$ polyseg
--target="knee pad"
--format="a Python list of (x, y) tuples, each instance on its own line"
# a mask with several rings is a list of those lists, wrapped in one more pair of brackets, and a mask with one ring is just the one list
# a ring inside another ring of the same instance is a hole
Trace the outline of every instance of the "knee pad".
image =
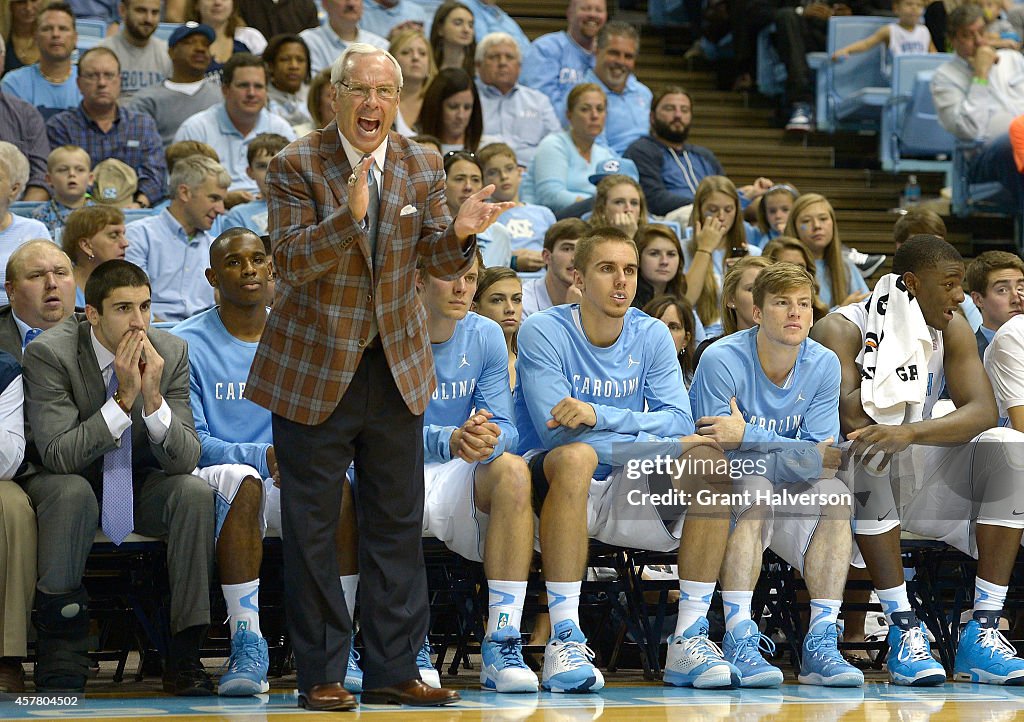
[(62, 690), (80, 690), (84, 688), (88, 671), (89, 661), (87, 656), (89, 627), (88, 598), (84, 586), (70, 592), (59, 594), (46, 594), (37, 590), (35, 608), (32, 619), (38, 633), (37, 650), (37, 660), (34, 679), (37, 689)]

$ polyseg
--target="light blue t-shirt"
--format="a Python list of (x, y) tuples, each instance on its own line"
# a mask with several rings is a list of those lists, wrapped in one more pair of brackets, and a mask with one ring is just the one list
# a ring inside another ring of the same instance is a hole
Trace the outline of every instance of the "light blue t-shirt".
[(584, 75), (595, 66), (595, 56), (580, 46), (564, 30), (543, 35), (532, 42), (529, 52), (524, 55), (519, 82), (540, 91), (549, 98), (556, 110), (560, 107), (564, 108), (564, 101), (569, 92), (574, 86), (583, 82)]
[(741, 448), (729, 453), (730, 457), (745, 457), (765, 462), (766, 477), (776, 483), (813, 482), (821, 476), (822, 462), (815, 443), (831, 438), (837, 442), (839, 438), (839, 396), (841, 375), (840, 362), (833, 351), (808, 338), (800, 346), (794, 368), (783, 386), (779, 387), (765, 375), (759, 359), (756, 343), (759, 326), (722, 337), (703, 352), (690, 389), (690, 399), (696, 420), (706, 416), (727, 416), (731, 414), (730, 400), (734, 397), (746, 424)]
[(217, 306), (175, 325), (169, 332), (188, 341), (190, 385), (190, 402), (201, 447), (199, 466), (206, 467), (222, 464), (247, 464), (258, 470), (264, 479), (270, 476), (266, 460), (267, 449), (273, 444), (270, 412), (243, 397), (246, 381), (258, 346), (258, 342), (245, 342), (230, 334), (221, 320)]
[[(498, 221), (508, 232), (512, 250), (528, 250), (542, 253), (544, 236), (548, 228), (555, 223), (555, 218), (551, 210), (544, 206), (533, 204), (524, 204), (513, 208), (505, 212), (499, 217)], [(518, 271), (519, 276), (524, 279), (542, 277), (546, 271), (542, 267), (539, 271), (530, 272)]]
[[(520, 435), (520, 453), (539, 448), (549, 449), (576, 441), (593, 446), (600, 462), (594, 478), (605, 478), (614, 467), (622, 466), (638, 441), (658, 444), (675, 459), (682, 451), (678, 438), (694, 433), (694, 424), (672, 338), (666, 325), (635, 308), (627, 309), (620, 337), (608, 348), (591, 344), (582, 327), (579, 304), (566, 304), (531, 314), (523, 323), (518, 336), (517, 380), (514, 397), (516, 422)], [(592, 404), (598, 420), (593, 427), (547, 429), (546, 424), (555, 405), (568, 396)]]
[[(77, 107), (83, 100), (77, 84), (77, 66), (72, 64), (70, 77), (64, 83), (53, 83), (44, 78), (37, 63), (8, 72), (0, 81), (0, 87), (3, 93), (15, 96), (37, 107), (45, 120), (65, 110)], [(93, 159), (93, 164), (97, 163), (99, 159)]]
[(549, 135), (541, 141), (529, 170), (529, 180), (524, 179), (524, 185), (532, 187), (532, 197), (528, 200), (547, 207), (556, 213), (575, 202), (581, 197), (593, 197), (597, 188), (589, 181), (589, 177), (596, 173), (598, 166), (606, 160), (619, 158), (618, 154), (608, 147), (595, 143), (591, 148), (589, 162), (579, 153), (568, 130)]
[(359, 23), (360, 27), (383, 38), (388, 38), (392, 29), (397, 25), (409, 21), (422, 23), (424, 33), (429, 39), (433, 15), (428, 15), (420, 5), (410, 0), (400, 0), (392, 7), (386, 7), (375, 0), (363, 0), (363, 14)]
[(453, 336), (445, 342), (432, 344), (437, 385), (424, 413), (424, 462), (446, 462), (452, 459), (449, 443), (452, 433), (464, 423), (475, 410), (488, 410), (494, 415), (491, 421), (499, 426), (500, 434), (495, 451), (487, 461), (491, 461), (506, 451), (516, 451), (519, 433), (513, 423), (507, 348), (502, 329), (493, 321), (471, 312), (457, 323)]
[(234, 206), (221, 219), (220, 228), (225, 229), (236, 227), (245, 227), (260, 235), (267, 234), (268, 213), (267, 202), (263, 200), (256, 200)]
[[(832, 310), (844, 299), (832, 299), (831, 279), (824, 259), (815, 260), (816, 268), (816, 277), (819, 287), (819, 299)], [(856, 292), (867, 292), (871, 291), (857, 268), (850, 260), (843, 258), (847, 276), (848, 294)]]

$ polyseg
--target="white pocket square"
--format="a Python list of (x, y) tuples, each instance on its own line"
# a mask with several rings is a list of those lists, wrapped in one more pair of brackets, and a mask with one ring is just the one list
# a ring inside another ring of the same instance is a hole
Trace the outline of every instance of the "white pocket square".
[(403, 207), (400, 212), (400, 217), (403, 217), (409, 215), (415, 214), (417, 211), (416, 207), (410, 204)]

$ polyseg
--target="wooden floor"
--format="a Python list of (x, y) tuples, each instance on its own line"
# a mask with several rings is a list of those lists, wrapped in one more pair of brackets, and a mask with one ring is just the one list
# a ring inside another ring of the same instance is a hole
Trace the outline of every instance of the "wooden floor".
[[(911, 722), (1024, 720), (1024, 688), (1005, 688), (953, 683), (938, 688), (912, 689), (895, 687), (883, 682), (870, 682), (861, 689), (825, 689), (786, 683), (781, 689), (705, 691), (669, 688), (652, 684), (620, 684), (613, 681), (597, 695), (501, 695), (465, 688), (461, 704), (430, 710), (364, 705), (357, 713), (342, 713), (349, 719), (366, 716), (376, 722), (426, 720), (430, 722), (465, 721), (514, 722), (539, 719), (548, 722), (574, 722), (634, 720), (648, 722), (734, 720), (738, 722), (775, 721)], [(131, 696), (131, 683), (126, 683), (119, 692), (100, 691), (74, 701), (0, 698), (0, 719), (94, 719), (228, 720), (232, 722), (315, 718), (315, 714), (297, 710), (295, 692), (277, 688), (256, 698), (172, 698), (153, 693)]]

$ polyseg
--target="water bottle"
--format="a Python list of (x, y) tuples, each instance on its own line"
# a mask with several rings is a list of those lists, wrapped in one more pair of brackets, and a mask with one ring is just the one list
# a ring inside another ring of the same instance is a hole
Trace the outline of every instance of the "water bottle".
[(918, 183), (916, 175), (910, 175), (903, 191), (902, 208), (908, 208), (915, 207), (920, 204), (921, 196), (921, 189)]

